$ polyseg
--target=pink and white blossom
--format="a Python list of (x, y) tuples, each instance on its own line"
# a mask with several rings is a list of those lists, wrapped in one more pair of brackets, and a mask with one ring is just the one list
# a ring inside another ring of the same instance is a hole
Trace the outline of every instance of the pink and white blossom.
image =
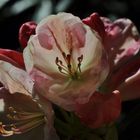
[(82, 23), (82, 22), (79, 18), (72, 15), (68, 13), (58, 13), (60, 14), (48, 16), (46, 19), (44, 19), (37, 25), (36, 30), (36, 34), (31, 36), (27, 46), (24, 51), (24, 59), (27, 71), (35, 80), (36, 87), (40, 90), (40, 94), (53, 103), (58, 105), (66, 110), (73, 111), (75, 102), (84, 103), (88, 102), (89, 99), (95, 91), (105, 79), (108, 73), (108, 66), (107, 59), (101, 39), (97, 32), (96, 32), (89, 27)]

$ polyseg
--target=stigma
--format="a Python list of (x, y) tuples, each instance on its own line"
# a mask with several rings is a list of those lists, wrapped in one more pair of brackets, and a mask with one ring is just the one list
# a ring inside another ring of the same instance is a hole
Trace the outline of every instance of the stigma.
[(64, 52), (62, 52), (62, 55), (64, 59), (65, 63), (65, 65), (61, 59), (58, 58), (60, 57), (56, 57), (56, 58), (55, 62), (58, 68), (59, 72), (69, 77), (74, 80), (77, 80), (81, 78), (80, 73), (81, 75), (81, 64), (83, 59), (83, 55), (81, 55), (78, 57), (77, 58), (77, 62), (75, 63), (72, 56), (72, 51), (68, 54), (67, 54)]
[(4, 123), (0, 122), (0, 135), (3, 136), (10, 136), (14, 134), (19, 134), (24, 133), (31, 130), (32, 129), (44, 123), (45, 123), (46, 119), (45, 120), (45, 115), (41, 112), (30, 112), (18, 111), (13, 108), (14, 107), (9, 107), (8, 110), (9, 110), (8, 113), (10, 114), (7, 114), (7, 118), (8, 118), (10, 122), (14, 122), (9, 124), (2, 124)]

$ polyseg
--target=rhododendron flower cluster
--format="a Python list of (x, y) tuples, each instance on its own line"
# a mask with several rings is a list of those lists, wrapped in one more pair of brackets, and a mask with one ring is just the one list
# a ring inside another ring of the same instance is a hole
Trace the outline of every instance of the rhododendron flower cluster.
[[(40, 23), (30, 22), (24, 23), (19, 30), (19, 39), (20, 43), (24, 49), (22, 53), (5, 49), (0, 49), (0, 81), (1, 85), (0, 92), (0, 99), (5, 105), (2, 111), (7, 114), (10, 124), (0, 123), (0, 134), (3, 136), (10, 136), (10, 135), (23, 133), (32, 129), (40, 125), (44, 125), (44, 140), (57, 140), (62, 139), (63, 136), (68, 137), (73, 140), (76, 139), (96, 139), (93, 130), (101, 128), (110, 125), (118, 119), (121, 111), (121, 101), (140, 97), (138, 84), (140, 81), (139, 70), (140, 66), (139, 47), (139, 35), (137, 30), (133, 23), (128, 19), (119, 19), (113, 22), (105, 17), (101, 17), (96, 13), (82, 20), (69, 13), (59, 13), (56, 15), (51, 15), (44, 19)], [(73, 122), (76, 132), (72, 130)], [(84, 129), (85, 135), (81, 135)], [(65, 133), (62, 128), (66, 128)]]

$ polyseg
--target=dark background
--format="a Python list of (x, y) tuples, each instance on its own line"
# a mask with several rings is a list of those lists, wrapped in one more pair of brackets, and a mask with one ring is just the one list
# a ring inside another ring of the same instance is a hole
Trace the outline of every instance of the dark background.
[(84, 18), (94, 12), (98, 12), (101, 16), (107, 16), (113, 19), (124, 17), (130, 18), (136, 25), (139, 29), (140, 27), (140, 0), (0, 0), (0, 42), (1, 40), (0, 46), (2, 48), (7, 48), (16, 49), (19, 47), (18, 38), (18, 31), (21, 24), (27, 21), (34, 20), (38, 22), (39, 21), (44, 17), (45, 17), (50, 14), (54, 14), (58, 12), (63, 11), (69, 12), (80, 17), (80, 18)]
[[(7, 48), (16, 50), (19, 49), (20, 45), (18, 41), (18, 32), (19, 28), (22, 24), (23, 23), (27, 21), (33, 20), (37, 22), (41, 20), (44, 16), (45, 17), (50, 14), (54, 14), (61, 11), (64, 11), (72, 13), (77, 16), (78, 16), (82, 19), (94, 12), (98, 12), (101, 16), (106, 16), (114, 20), (118, 18), (125, 17), (130, 19), (134, 22), (138, 29), (139, 31), (140, 29), (140, 0), (0, 0), (0, 48)], [(140, 100), (133, 100), (135, 101), (131, 101), (123, 103), (122, 110), (122, 114), (121, 118), (118, 122), (118, 124), (119, 140), (140, 140)], [(35, 133), (32, 131), (28, 133), (20, 136), (16, 136), (18, 140), (19, 139), (24, 139), (28, 136), (30, 140), (35, 139), (37, 138)], [(1, 138), (0, 136), (0, 140), (2, 139), (15, 140), (15, 137), (7, 138)], [(38, 127), (37, 132), (38, 132), (38, 134), (40, 129)], [(32, 138), (30, 137), (33, 136)]]

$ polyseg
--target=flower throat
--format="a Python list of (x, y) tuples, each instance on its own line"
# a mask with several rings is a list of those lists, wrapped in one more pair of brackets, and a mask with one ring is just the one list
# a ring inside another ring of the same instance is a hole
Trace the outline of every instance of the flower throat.
[(58, 57), (57, 56), (55, 62), (58, 67), (58, 70), (63, 74), (67, 76), (70, 76), (71, 79), (76, 80), (80, 79), (81, 67), (81, 63), (83, 59), (83, 55), (82, 55), (79, 57), (77, 59), (78, 62), (76, 67), (73, 65), (72, 60), (72, 53), (68, 54), (67, 54), (64, 52), (62, 52), (62, 55), (66, 63), (66, 67), (63, 63), (62, 60), (58, 59), (60, 58)]

